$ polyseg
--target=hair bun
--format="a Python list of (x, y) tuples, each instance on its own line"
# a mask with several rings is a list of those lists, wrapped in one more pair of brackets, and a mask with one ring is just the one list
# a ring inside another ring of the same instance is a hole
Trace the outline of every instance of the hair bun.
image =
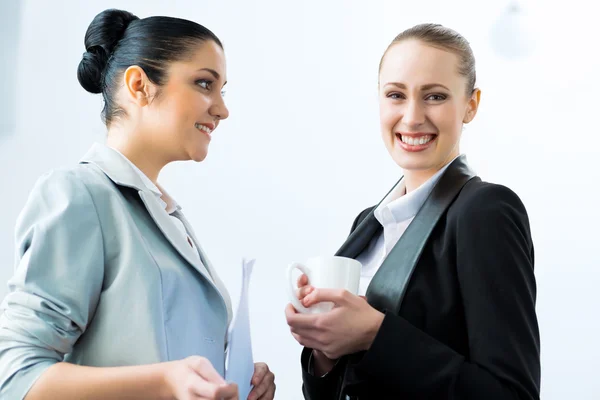
[(108, 9), (98, 14), (93, 20), (86, 31), (85, 38), (85, 47), (87, 51), (84, 53), (79, 65), (77, 73), (78, 79), (82, 87), (87, 91), (93, 93), (101, 93), (104, 85), (103, 78), (106, 67), (111, 54), (117, 44), (123, 37), (128, 26), (134, 21), (140, 18), (126, 11), (113, 9)]
[(91, 48), (83, 54), (82, 60), (80, 62), (77, 73), (78, 80), (83, 88), (90, 93), (101, 93), (103, 88), (103, 72), (107, 65), (108, 57), (103, 48), (99, 46), (96, 46)]

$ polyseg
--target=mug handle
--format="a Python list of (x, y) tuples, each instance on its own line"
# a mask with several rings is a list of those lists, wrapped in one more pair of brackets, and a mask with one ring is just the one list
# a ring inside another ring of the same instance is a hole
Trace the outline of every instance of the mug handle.
[(311, 312), (310, 308), (307, 308), (302, 305), (297, 296), (297, 294), (292, 277), (292, 273), (294, 269), (298, 269), (306, 275), (308, 276), (307, 269), (305, 266), (299, 263), (293, 263), (288, 266), (287, 273), (288, 284), (287, 286), (288, 290), (288, 294), (291, 302), (296, 309), (298, 311), (302, 313), (309, 313)]

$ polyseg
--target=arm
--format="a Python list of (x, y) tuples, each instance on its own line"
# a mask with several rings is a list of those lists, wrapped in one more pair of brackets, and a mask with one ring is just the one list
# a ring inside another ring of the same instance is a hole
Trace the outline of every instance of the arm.
[(62, 399), (67, 400), (86, 399), (90, 400), (119, 399), (148, 399), (167, 400), (174, 399), (167, 387), (165, 376), (167, 364), (158, 364), (128, 367), (100, 368), (87, 367), (61, 362), (53, 365), (46, 370), (34, 384), (25, 399), (30, 400)]
[[(304, 347), (301, 357), (301, 361), (303, 378), (303, 392), (306, 400), (333, 399), (341, 383), (342, 375), (346, 363), (342, 360), (332, 360), (326, 357), (322, 352)], [(362, 211), (354, 220), (351, 227), (350, 234), (352, 233), (373, 208), (373, 206)]]
[(3, 313), (0, 317), (0, 398), (36, 400), (49, 399), (171, 399), (175, 389), (181, 392), (185, 385), (174, 388), (172, 382), (189, 377), (186, 368), (197, 371), (200, 376), (217, 375), (205, 360), (188, 360), (184, 363), (175, 362), (133, 367), (101, 368), (85, 367), (62, 362), (65, 354), (69, 353), (92, 319), (100, 297), (104, 273), (104, 257), (102, 232), (95, 206), (86, 186), (75, 176), (68, 172), (57, 172), (45, 176), (37, 183), (17, 223), (17, 265), (15, 273), (9, 283), (9, 292), (2, 305)]
[(343, 358), (334, 364), (333, 368), (323, 375), (319, 374), (313, 374), (312, 368), (309, 364), (313, 350), (309, 348), (305, 348), (302, 352), (301, 359), (303, 382), (302, 391), (306, 400), (330, 400), (334, 399), (339, 390), (343, 376), (343, 372), (345, 367), (345, 361)]
[(9, 292), (2, 305), (4, 311), (0, 319), (0, 398), (23, 399), (31, 387), (48, 368), (63, 360), (63, 356), (70, 351), (92, 317), (100, 295), (104, 269), (102, 233), (94, 205), (85, 185), (68, 172), (55, 172), (42, 177), (34, 188), (23, 211), (19, 216), (16, 229), (16, 270), (9, 282)]
[(470, 355), (468, 359), (421, 331), (399, 316), (387, 314), (370, 349), (358, 367), (375, 379), (427, 397), (470, 400), (481, 399), (515, 399), (528, 400), (539, 399), (540, 366), (539, 355), (539, 335), (535, 310), (535, 280), (533, 272), (533, 250), (526, 211), (520, 200), (511, 190), (491, 184), (480, 189), (475, 202), (464, 207), (468, 210), (456, 224), (458, 281), (464, 301), (466, 323), (469, 334)]

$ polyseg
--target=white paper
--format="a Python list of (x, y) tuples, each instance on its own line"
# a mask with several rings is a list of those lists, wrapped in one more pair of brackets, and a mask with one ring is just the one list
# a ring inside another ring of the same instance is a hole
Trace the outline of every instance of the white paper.
[(245, 258), (242, 262), (242, 285), (240, 297), (236, 312), (228, 329), (228, 347), (226, 363), (225, 381), (237, 383), (239, 391), (239, 399), (246, 400), (252, 388), (251, 381), (254, 371), (254, 366), (250, 330), (249, 308), (248, 303), (248, 293), (250, 278), (255, 260), (246, 261)]

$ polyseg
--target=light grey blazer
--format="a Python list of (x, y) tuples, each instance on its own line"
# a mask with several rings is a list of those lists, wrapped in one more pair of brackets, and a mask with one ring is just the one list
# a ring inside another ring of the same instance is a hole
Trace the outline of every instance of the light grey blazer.
[(16, 233), (16, 271), (9, 283), (9, 293), (2, 303), (0, 321), (0, 399), (22, 399), (39, 376), (49, 367), (59, 361), (102, 367), (146, 364), (180, 359), (199, 354), (209, 359), (219, 373), (224, 374), (226, 330), (231, 317), (231, 304), (225, 288), (206, 257), (183, 215), (176, 210), (201, 253), (198, 259), (155, 195), (144, 184), (136, 171), (120, 155), (104, 145), (95, 145), (77, 166), (48, 173), (38, 180), (17, 222)]

